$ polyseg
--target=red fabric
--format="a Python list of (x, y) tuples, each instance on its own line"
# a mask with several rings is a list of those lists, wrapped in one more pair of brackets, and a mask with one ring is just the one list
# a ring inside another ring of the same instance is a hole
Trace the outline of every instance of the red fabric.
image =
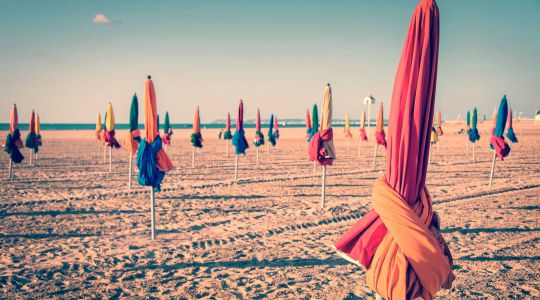
[(120, 144), (119, 143), (116, 139), (115, 136), (115, 132), (114, 130), (110, 131), (106, 130), (108, 131), (105, 131), (105, 141), (106, 145), (112, 148), (120, 148)]
[(35, 133), (35, 115), (34, 110), (33, 112), (32, 110), (31, 117), (29, 125), (29, 130), (31, 133)]
[[(432, 0), (421, 0), (412, 17), (396, 74), (389, 119), (386, 176), (388, 184), (404, 198), (410, 206), (416, 203), (420, 192), (424, 189), (430, 145), (430, 132), (433, 125), (434, 106), (437, 74), (439, 39), (439, 14), (437, 4)], [(350, 252), (351, 258), (358, 261), (364, 266), (368, 266), (379, 244), (386, 232), (386, 228), (380, 218), (374, 216), (376, 212), (370, 212), (360, 220), (335, 245), (338, 250), (345, 253)]]
[(162, 140), (164, 144), (169, 145), (171, 144), (171, 137), (173, 133), (171, 129), (169, 129), (169, 132), (163, 136)]
[(387, 142), (385, 137), (385, 133), (384, 131), (380, 131), (375, 133), (376, 139), (377, 144), (382, 145), (386, 148), (387, 146)]
[(507, 128), (512, 128), (513, 123), (512, 118), (512, 109), (510, 109), (509, 108), (508, 113)]
[(510, 148), (508, 144), (506, 142), (503, 137), (500, 137), (496, 135), (493, 135), (490, 140), (490, 144), (493, 146), (497, 156), (498, 157), (502, 160), (510, 153)]
[(362, 141), (367, 141), (368, 139), (366, 132), (364, 127), (362, 127), (358, 130), (360, 130), (360, 136)]
[(239, 131), (243, 130), (243, 102), (244, 101), (240, 100), (239, 107), (238, 116), (236, 122), (236, 130)]
[(318, 161), (320, 165), (332, 165), (333, 159), (331, 158), (327, 158), (326, 150), (323, 145), (323, 142), (330, 141), (333, 139), (333, 131), (331, 127), (329, 129), (317, 132), (312, 138), (309, 144), (308, 150), (309, 156), (310, 161)]
[(439, 136), (443, 135), (443, 132), (442, 127), (437, 127), (436, 130), (437, 135)]
[(260, 112), (258, 108), (256, 118), (256, 131), (261, 131), (261, 125)]

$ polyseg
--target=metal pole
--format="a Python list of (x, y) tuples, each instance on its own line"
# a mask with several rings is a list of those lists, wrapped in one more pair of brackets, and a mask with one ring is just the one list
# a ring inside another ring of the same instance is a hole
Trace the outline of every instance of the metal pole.
[(473, 162), (475, 162), (475, 144), (474, 142), (472, 148), (473, 158)]
[(372, 170), (375, 170), (376, 162), (377, 155), (378, 145), (379, 144), (375, 143), (375, 148), (373, 160)]
[(322, 178), (322, 200), (321, 204), (323, 209), (325, 208), (325, 196), (326, 178), (326, 165), (323, 165)]
[(30, 150), (30, 156), (29, 154), (30, 158), (29, 161), (29, 165), (32, 165), (32, 152), (33, 152), (31, 148)]
[(151, 239), (154, 240), (155, 240), (155, 195), (154, 188), (152, 187), (150, 187), (151, 191)]
[(110, 148), (109, 153), (109, 171), (111, 174), (112, 170), (112, 147), (108, 147)]
[(258, 166), (259, 162), (259, 149), (257, 146), (256, 151), (256, 163)]
[(11, 180), (12, 178), (12, 177), (13, 161), (11, 159), (10, 157), (9, 164), (9, 175), (8, 179)]
[(236, 155), (235, 162), (235, 168), (234, 175), (234, 179), (237, 180), (238, 170), (238, 155)]
[(129, 155), (129, 175), (128, 188), (131, 189), (132, 185), (132, 161), (133, 157), (130, 152)]
[(490, 188), (492, 186), (492, 182), (493, 178), (495, 165), (496, 159), (496, 154), (494, 150), (492, 162), (491, 169), (489, 184)]
[(368, 123), (368, 136), (371, 136), (371, 125), (370, 127), (371, 121), (371, 115), (370, 111), (371, 103), (371, 99), (370, 102), (368, 104), (368, 121), (367, 119)]
[(192, 155), (192, 168), (196, 167), (195, 166), (195, 147), (191, 147), (193, 148)]
[(225, 140), (226, 148), (226, 153), (227, 157), (230, 157), (229, 148), (229, 144), (227, 140)]

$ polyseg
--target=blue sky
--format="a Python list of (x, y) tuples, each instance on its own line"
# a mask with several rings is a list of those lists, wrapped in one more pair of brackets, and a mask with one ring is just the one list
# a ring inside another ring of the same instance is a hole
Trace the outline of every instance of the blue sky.
[[(409, 21), (417, 1), (364, 0), (338, 1), (127, 1), (24, 1), (0, 0), (0, 104), (0, 122), (8, 122), (10, 105), (17, 102), (21, 121), (25, 123), (32, 108), (39, 111), (43, 123), (94, 122), (96, 113), (104, 111), (109, 101), (113, 103), (117, 122), (127, 123), (131, 96), (135, 92), (142, 97), (146, 75), (151, 74), (155, 81), (160, 112), (169, 111), (172, 123), (191, 122), (195, 105), (200, 105), (203, 123), (225, 117), (227, 110), (234, 114), (239, 98), (245, 99), (246, 118), (254, 118), (257, 106), (265, 119), (272, 112), (283, 118), (303, 118), (306, 108), (321, 102), (324, 84), (329, 82), (333, 85), (335, 118), (342, 118), (347, 113), (358, 120), (364, 96), (371, 94), (383, 101), (388, 112), (394, 77)], [(477, 104), (481, 114), (489, 115), (504, 93), (508, 94), (510, 107), (531, 116), (534, 109), (540, 108), (540, 0), (439, 0), (441, 22), (439, 68), (436, 103), (445, 118), (455, 118), (459, 112), (463, 117), (467, 109)], [(92, 21), (97, 14), (103, 14), (110, 22), (106, 24)]]

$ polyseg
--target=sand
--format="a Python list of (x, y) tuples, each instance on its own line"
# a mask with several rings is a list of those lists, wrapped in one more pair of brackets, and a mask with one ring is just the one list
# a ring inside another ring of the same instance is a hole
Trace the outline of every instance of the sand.
[[(44, 145), (39, 158), (31, 168), (26, 161), (14, 168), (15, 179), (7, 181), (7, 155), (0, 154), (0, 298), (205, 298), (228, 299), (254, 298), (287, 299), (356, 299), (373, 297), (373, 292), (366, 288), (364, 270), (338, 257), (332, 249), (333, 242), (370, 209), (370, 187), (385, 167), (384, 151), (380, 151), (376, 170), (371, 170), (373, 139), (363, 144), (358, 158), (358, 130), (353, 127), (354, 137), (346, 151), (342, 128), (336, 129), (335, 140), (338, 158), (333, 166), (328, 168), (326, 209), (320, 209), (321, 167), (313, 173), (313, 164), (308, 161), (303, 129), (282, 129), (279, 145), (266, 154), (266, 145), (260, 150), (260, 165), (255, 165), (255, 149), (252, 145), (247, 155), (240, 157), (239, 181), (233, 181), (233, 156), (225, 157), (225, 142), (217, 140), (217, 130), (203, 130), (204, 148), (197, 151), (196, 168), (191, 168), (190, 131), (176, 131), (171, 147), (165, 147), (177, 169), (166, 175), (162, 192), (156, 194), (158, 240), (150, 240), (149, 189), (136, 186), (129, 192), (127, 184), (127, 150), (121, 149), (113, 151), (113, 173), (97, 152), (97, 144), (91, 131), (44, 131)], [(438, 299), (528, 299), (540, 297), (540, 160), (537, 154), (540, 147), (540, 124), (536, 128), (531, 121), (514, 121), (520, 144), (512, 145), (512, 153), (503, 161), (497, 161), (493, 188), (487, 186), (491, 157), (487, 144), (491, 121), (481, 125), (481, 139), (476, 150), (478, 162), (472, 163), (466, 137), (457, 134), (458, 126), (446, 124), (439, 154), (435, 146), (426, 181), (442, 219), (443, 233), (454, 255), (456, 280), (453, 288), (436, 294)], [(247, 138), (251, 142), (255, 130), (247, 129)], [(6, 132), (0, 132), (0, 138), (5, 139)], [(122, 139), (126, 132), (116, 134)]]

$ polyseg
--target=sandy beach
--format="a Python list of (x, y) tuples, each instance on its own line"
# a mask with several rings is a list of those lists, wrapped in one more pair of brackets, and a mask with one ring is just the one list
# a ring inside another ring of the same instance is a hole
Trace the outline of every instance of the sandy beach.
[[(7, 181), (8, 156), (4, 153), (0, 157), (0, 299), (42, 298), (103, 298), (326, 299), (361, 299), (375, 296), (365, 283), (364, 270), (339, 257), (332, 248), (333, 242), (371, 208), (370, 195), (373, 182), (386, 168), (384, 151), (380, 151), (376, 170), (371, 169), (374, 145), (373, 137), (358, 150), (358, 127), (353, 127), (354, 137), (347, 150), (341, 128), (336, 128), (334, 137), (338, 157), (327, 173), (327, 207), (321, 210), (321, 169), (308, 162), (304, 128), (282, 129), (279, 144), (267, 154), (266, 145), (260, 149), (260, 165), (255, 164), (254, 129), (248, 129), (246, 135), (250, 144), (247, 155), (239, 157), (239, 180), (233, 180), (234, 156), (226, 157), (224, 141), (217, 139), (217, 130), (203, 130), (204, 148), (196, 152), (196, 168), (191, 167), (192, 148), (189, 140), (190, 130), (176, 130), (171, 147), (164, 147), (176, 168), (165, 176), (161, 192), (156, 194), (157, 240), (150, 240), (149, 189), (137, 186), (134, 171), (134, 188), (128, 190), (128, 153), (125, 149), (113, 150), (113, 171), (109, 174), (109, 163), (99, 153), (93, 131), (42, 131), (44, 144), (34, 165), (30, 167), (27, 160), (14, 167), (14, 180)], [(457, 278), (452, 289), (436, 294), (436, 299), (531, 299), (540, 297), (540, 157), (540, 124), (514, 120), (514, 126), (520, 141), (504, 161), (497, 160), (493, 187), (488, 186), (491, 155), (488, 144), (491, 121), (479, 124), (481, 138), (476, 147), (477, 162), (473, 164), (470, 144), (465, 136), (457, 134), (462, 125), (445, 124), (439, 147), (432, 148), (432, 162), (428, 169), (427, 184), (433, 197), (435, 210), (441, 214), (443, 233), (455, 258), (454, 272)], [(120, 131), (116, 133), (122, 141), (126, 131)], [(0, 139), (5, 140), (6, 132), (0, 132)]]

